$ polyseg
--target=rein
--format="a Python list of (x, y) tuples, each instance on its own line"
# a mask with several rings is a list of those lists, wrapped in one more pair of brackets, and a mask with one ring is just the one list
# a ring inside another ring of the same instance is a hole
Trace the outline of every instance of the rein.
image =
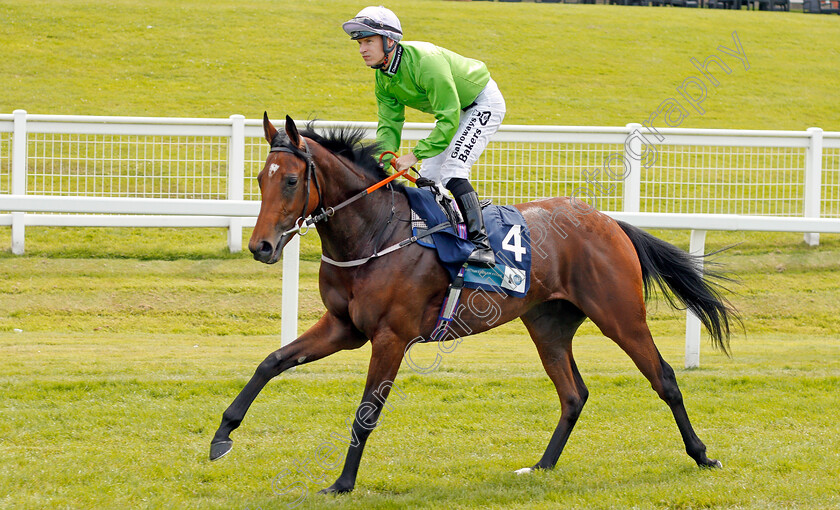
[[(304, 202), (304, 207), (300, 217), (296, 221), (296, 226), (286, 231), (282, 235), (298, 233), (303, 236), (308, 232), (311, 226), (321, 221), (325, 221), (339, 210), (366, 196), (381, 187), (386, 185), (398, 177), (402, 176), (415, 183), (417, 179), (407, 174), (410, 169), (416, 171), (413, 167), (397, 172), (359, 192), (355, 195), (335, 206), (324, 208), (322, 204), (322, 195), (317, 176), (315, 163), (306, 141), (303, 137), (304, 151), (294, 150), (283, 143), (284, 139), (279, 131), (272, 141), (270, 152), (285, 152), (293, 154), (305, 160), (307, 164), (306, 184), (305, 195), (309, 197), (309, 182), (314, 179), (318, 195), (318, 203), (313, 212), (320, 208), (321, 212), (314, 216), (307, 216), (306, 211), (309, 201)], [(380, 160), (387, 154), (397, 155), (390, 151), (382, 153)]]
[[(409, 170), (417, 171), (412, 167), (395, 173), (361, 191), (335, 206), (323, 207), (323, 200), (321, 188), (318, 180), (315, 163), (307, 141), (302, 137), (303, 147), (302, 151), (298, 148), (293, 148), (286, 143), (282, 133), (278, 132), (272, 140), (270, 152), (286, 152), (302, 158), (307, 164), (305, 183), (305, 194), (308, 198), (310, 194), (310, 182), (314, 181), (318, 196), (318, 203), (313, 211), (322, 210), (316, 216), (306, 215), (309, 199), (305, 202), (300, 216), (296, 222), (296, 226), (284, 232), (283, 236), (297, 233), (302, 236), (307, 234), (312, 225), (322, 221), (326, 221), (341, 209), (368, 195), (399, 177), (403, 176), (413, 183), (418, 180), (408, 174)], [(413, 236), (380, 251), (376, 251), (367, 257), (350, 261), (336, 261), (322, 254), (321, 260), (337, 267), (355, 267), (363, 264), (374, 258), (382, 256), (414, 243), (423, 238), (445, 229), (450, 223), (442, 223), (431, 228), (417, 236)], [(388, 151), (381, 153), (380, 162), (387, 153), (397, 157), (395, 153)]]

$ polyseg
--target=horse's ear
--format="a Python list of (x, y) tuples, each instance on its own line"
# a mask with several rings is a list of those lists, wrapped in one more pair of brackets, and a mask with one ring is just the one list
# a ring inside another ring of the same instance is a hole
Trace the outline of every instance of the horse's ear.
[(291, 117), (287, 115), (285, 122), (285, 130), (288, 137), (291, 143), (296, 147), (302, 148), (302, 141), (299, 133), (295, 123)]
[(277, 131), (273, 124), (270, 121), (268, 117), (267, 112), (264, 112), (264, 117), (263, 122), (265, 137), (269, 144), (271, 144), (275, 137), (277, 133)]

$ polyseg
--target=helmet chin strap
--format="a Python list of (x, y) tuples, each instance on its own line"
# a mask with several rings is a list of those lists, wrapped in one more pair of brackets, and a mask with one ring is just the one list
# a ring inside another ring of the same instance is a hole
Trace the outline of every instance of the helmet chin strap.
[[(385, 54), (384, 60), (379, 64), (370, 67), (373, 69), (382, 69), (387, 67), (389, 63), (389, 58), (390, 54), (395, 48), (397, 43), (389, 38), (385, 36), (381, 36), (382, 38), (383, 49)], [(387, 41), (392, 41), (392, 44), (389, 45)]]

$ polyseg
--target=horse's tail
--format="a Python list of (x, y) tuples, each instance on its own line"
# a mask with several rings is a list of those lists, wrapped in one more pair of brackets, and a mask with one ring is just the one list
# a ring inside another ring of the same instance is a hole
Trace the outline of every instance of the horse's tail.
[(701, 270), (699, 263), (706, 255), (692, 255), (635, 227), (619, 220), (619, 225), (632, 242), (637, 253), (641, 266), (645, 297), (656, 283), (671, 306), (680, 309), (688, 309), (694, 313), (710, 333), (714, 345), (729, 356), (730, 321), (740, 322), (740, 317), (734, 308), (721, 294), (722, 290), (728, 290), (719, 283), (734, 281), (718, 272)]

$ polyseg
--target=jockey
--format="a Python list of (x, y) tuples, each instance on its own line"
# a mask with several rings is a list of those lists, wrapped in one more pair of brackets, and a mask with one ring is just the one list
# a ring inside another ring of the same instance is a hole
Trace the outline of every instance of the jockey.
[(422, 159), (421, 174), (451, 191), (466, 222), (469, 240), (476, 246), (469, 258), (470, 264), (493, 268), (495, 260), (487, 235), (477, 193), (469, 182), (470, 170), (485, 148), (491, 136), (498, 130), (506, 111), (504, 99), (483, 62), (468, 58), (426, 42), (402, 42), (401, 24), (396, 15), (387, 8), (370, 6), (360, 11), (357, 16), (343, 24), (344, 31), (359, 43), (359, 51), (366, 65), (376, 70), (375, 93), (378, 105), (377, 141), (383, 151), (397, 151), (400, 145), (406, 106), (434, 115), (435, 127), (427, 138), (419, 141), (411, 153), (396, 158), (392, 162), (397, 171), (407, 169)]

